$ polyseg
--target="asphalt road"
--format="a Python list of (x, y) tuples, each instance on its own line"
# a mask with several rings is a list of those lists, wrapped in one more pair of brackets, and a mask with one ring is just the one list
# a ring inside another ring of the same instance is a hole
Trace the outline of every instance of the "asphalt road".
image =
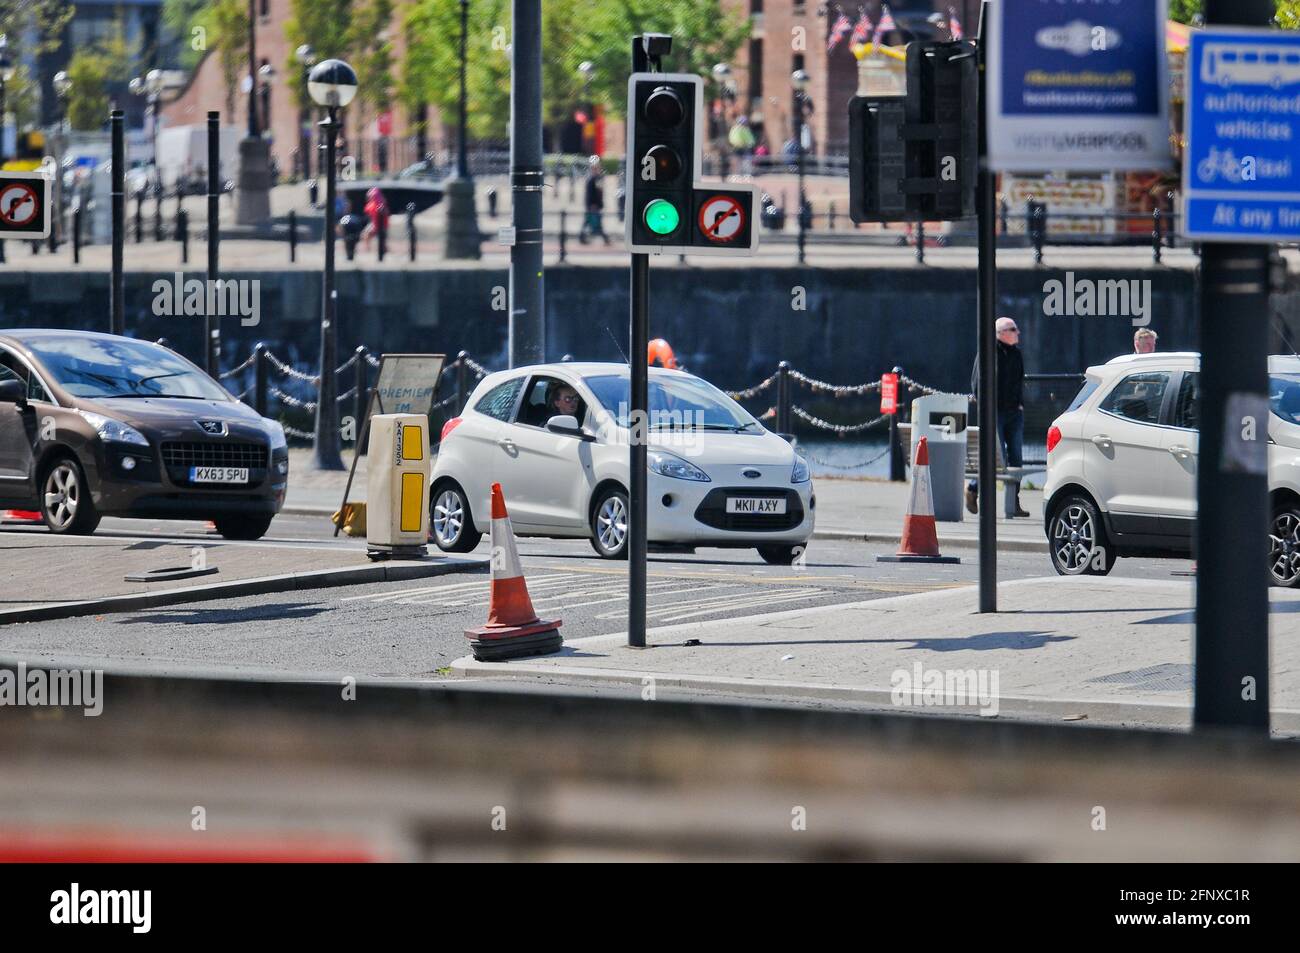
[[(248, 597), (103, 616), (15, 625), (0, 629), (0, 655), (34, 660), (75, 659), (173, 672), (200, 671), (264, 675), (273, 673), (333, 677), (431, 677), (468, 651), (464, 630), (486, 621), (489, 576), (482, 572), (418, 581), (355, 586)], [(649, 572), (649, 626), (663, 625), (862, 600), (976, 583), (979, 568), (974, 550), (953, 550), (963, 561), (958, 566), (876, 563), (890, 547), (851, 541), (814, 540), (803, 567), (766, 566), (753, 550), (702, 549), (695, 555), (651, 554)], [(544, 619), (561, 618), (563, 636), (571, 639), (626, 630), (626, 566), (598, 558), (586, 541), (523, 540), (519, 550), (535, 608)], [(320, 546), (332, 529), (323, 519), (288, 515), (276, 519), (265, 546)], [(151, 538), (208, 536), (205, 525), (105, 519), (102, 532)], [(1006, 580), (1052, 573), (1044, 554), (1002, 553), (998, 576)], [(1190, 566), (1186, 561), (1122, 560), (1115, 574), (1163, 579)], [(340, 545), (361, 545), (357, 540), (340, 540)]]

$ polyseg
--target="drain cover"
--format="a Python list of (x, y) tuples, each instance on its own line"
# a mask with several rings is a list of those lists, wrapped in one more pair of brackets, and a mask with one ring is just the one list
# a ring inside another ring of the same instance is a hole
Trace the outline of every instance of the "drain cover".
[(1088, 680), (1089, 682), (1121, 685), (1135, 690), (1156, 691), (1182, 691), (1192, 688), (1193, 665), (1186, 663), (1163, 663), (1158, 665), (1105, 675)]

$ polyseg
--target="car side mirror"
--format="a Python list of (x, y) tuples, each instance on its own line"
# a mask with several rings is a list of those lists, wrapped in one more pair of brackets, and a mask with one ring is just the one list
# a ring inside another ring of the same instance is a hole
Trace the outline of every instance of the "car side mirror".
[(27, 403), (27, 384), (20, 380), (11, 379), (0, 382), (0, 402), (12, 403), (16, 404), (21, 408), (25, 408)]
[(595, 441), (595, 437), (585, 432), (579, 427), (577, 419), (571, 415), (556, 415), (547, 420), (546, 429), (551, 432), (575, 437), (581, 440), (589, 442)]

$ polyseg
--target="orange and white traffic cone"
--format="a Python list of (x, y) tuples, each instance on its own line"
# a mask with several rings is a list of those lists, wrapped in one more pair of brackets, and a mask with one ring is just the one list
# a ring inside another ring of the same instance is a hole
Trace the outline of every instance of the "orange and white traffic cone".
[(562, 620), (543, 621), (537, 616), (530, 599), (500, 484), (492, 484), (490, 536), (492, 577), (489, 616), (486, 626), (464, 630), (477, 661), (496, 661), (534, 655), (550, 654), (562, 648), (562, 638), (558, 631)]
[(903, 531), (898, 552), (892, 556), (877, 556), (877, 562), (961, 563), (959, 557), (943, 557), (939, 550), (929, 467), (927, 438), (923, 437), (918, 442), (913, 468), (908, 507), (904, 517)]

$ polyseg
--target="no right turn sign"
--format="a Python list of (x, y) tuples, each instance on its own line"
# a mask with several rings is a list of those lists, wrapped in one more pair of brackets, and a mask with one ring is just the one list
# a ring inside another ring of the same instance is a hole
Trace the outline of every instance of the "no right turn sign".
[(8, 238), (40, 239), (48, 236), (50, 224), (49, 205), (50, 194), (49, 183), (40, 172), (0, 172), (0, 239)]

